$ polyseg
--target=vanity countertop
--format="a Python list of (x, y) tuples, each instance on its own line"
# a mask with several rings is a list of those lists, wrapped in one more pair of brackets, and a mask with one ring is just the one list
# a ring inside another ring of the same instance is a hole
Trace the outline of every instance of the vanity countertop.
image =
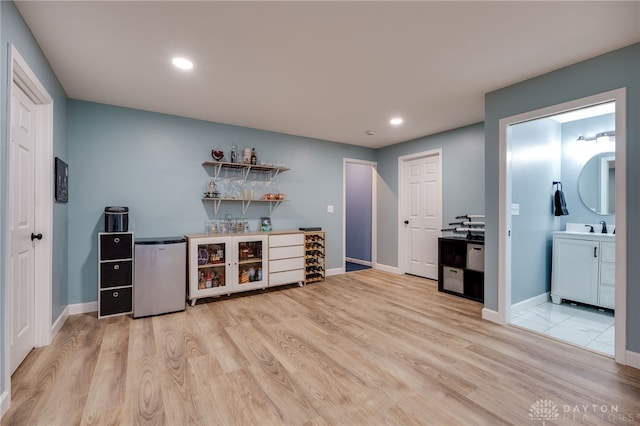
[(569, 238), (583, 239), (588, 240), (613, 241), (611, 242), (615, 242), (615, 234), (605, 234), (594, 232), (595, 233), (583, 232), (560, 231), (556, 231), (552, 233), (555, 236), (565, 236)]

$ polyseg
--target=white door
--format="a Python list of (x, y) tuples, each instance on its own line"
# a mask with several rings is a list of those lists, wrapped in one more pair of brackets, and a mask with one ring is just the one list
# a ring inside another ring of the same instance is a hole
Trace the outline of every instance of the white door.
[(10, 169), (11, 177), (9, 187), (9, 228), (10, 248), (9, 259), (10, 341), (10, 374), (14, 372), (34, 346), (35, 339), (34, 328), (34, 242), (31, 237), (35, 230), (34, 218), (35, 186), (35, 105), (16, 84), (12, 82), (13, 90), (11, 109)]
[(438, 279), (438, 238), (441, 233), (442, 220), (441, 215), (441, 167), (440, 154), (404, 161), (404, 216), (404, 272), (410, 274), (432, 279)]

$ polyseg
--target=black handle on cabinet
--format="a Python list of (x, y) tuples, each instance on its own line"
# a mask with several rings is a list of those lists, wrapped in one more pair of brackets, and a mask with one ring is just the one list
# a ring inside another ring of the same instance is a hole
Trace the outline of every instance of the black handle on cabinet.
[(597, 246), (594, 246), (594, 258), (598, 257), (597, 256)]
[(31, 233), (31, 241), (32, 241), (36, 239), (41, 240), (43, 237), (42, 233), (34, 234), (36, 233)]
[(406, 225), (410, 224), (409, 223), (409, 220), (405, 220), (404, 223)]

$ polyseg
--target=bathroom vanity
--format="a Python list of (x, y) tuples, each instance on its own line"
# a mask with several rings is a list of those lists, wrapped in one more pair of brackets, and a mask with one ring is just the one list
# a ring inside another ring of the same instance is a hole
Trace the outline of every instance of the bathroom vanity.
[(611, 309), (615, 309), (615, 235), (598, 233), (572, 232), (553, 232), (552, 273), (551, 296), (553, 303), (559, 304), (563, 299)]

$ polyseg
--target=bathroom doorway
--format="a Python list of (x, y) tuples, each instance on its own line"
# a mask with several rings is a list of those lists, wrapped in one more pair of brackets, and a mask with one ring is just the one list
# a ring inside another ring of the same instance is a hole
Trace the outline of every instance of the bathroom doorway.
[[(616, 225), (624, 227), (624, 131), (619, 131), (624, 121), (624, 90), (611, 92), (504, 120), (504, 147), (510, 159), (504, 170), (505, 208), (501, 215), (505, 254), (499, 286), (501, 297), (499, 303), (505, 322), (617, 358), (620, 352), (624, 352), (624, 343), (626, 288), (624, 273), (624, 234), (613, 235)], [(574, 251), (563, 249), (563, 236), (571, 243), (578, 242), (575, 253), (584, 252), (591, 268), (577, 268), (573, 265)], [(562, 200), (568, 214), (555, 215), (558, 207), (555, 191), (562, 188)], [(561, 292), (558, 284), (567, 281), (575, 291)], [(602, 249), (608, 247), (611, 257), (605, 263)], [(601, 235), (606, 224), (606, 236)], [(610, 183), (615, 175), (615, 184)]]

